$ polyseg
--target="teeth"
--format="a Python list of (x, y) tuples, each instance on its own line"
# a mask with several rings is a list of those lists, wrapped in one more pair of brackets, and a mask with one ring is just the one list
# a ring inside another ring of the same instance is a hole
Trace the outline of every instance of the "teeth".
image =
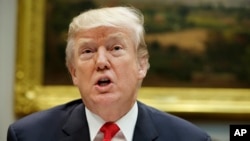
[(103, 78), (98, 81), (108, 81), (110, 79), (106, 78)]

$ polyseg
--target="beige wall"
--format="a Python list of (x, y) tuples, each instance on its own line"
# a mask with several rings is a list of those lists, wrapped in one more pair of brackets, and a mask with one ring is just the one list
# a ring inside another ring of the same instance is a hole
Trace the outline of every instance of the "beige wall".
[(6, 141), (6, 135), (7, 129), (9, 124), (14, 121), (13, 108), (13, 95), (14, 63), (15, 46), (16, 26), (16, 6), (17, 0), (0, 0), (0, 141)]

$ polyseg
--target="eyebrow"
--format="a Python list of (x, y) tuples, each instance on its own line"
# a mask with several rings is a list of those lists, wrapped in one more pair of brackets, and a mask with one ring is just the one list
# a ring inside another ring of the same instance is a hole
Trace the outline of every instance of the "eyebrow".
[(82, 46), (83, 46), (94, 43), (93, 40), (94, 39), (88, 38), (82, 38), (77, 41), (77, 46), (81, 47)]
[(126, 34), (125, 34), (121, 32), (117, 32), (119, 33), (114, 33), (107, 36), (107, 39), (117, 39), (115, 40), (119, 39), (117, 40), (124, 39), (125, 36), (127, 38)]
[[(106, 36), (106, 39), (105, 39), (108, 44), (110, 41), (121, 41), (123, 43), (127, 42), (129, 40), (127, 35), (125, 33), (121, 32), (115, 32), (117, 33), (109, 34), (110, 35)], [(91, 38), (81, 38), (77, 40), (77, 46), (80, 47), (84, 46), (93, 45), (95, 44), (95, 40)]]
[(108, 44), (116, 42), (120, 43), (124, 45), (125, 44), (129, 41), (128, 35), (124, 33), (120, 32), (119, 32), (112, 34), (108, 35), (106, 39), (106, 43)]

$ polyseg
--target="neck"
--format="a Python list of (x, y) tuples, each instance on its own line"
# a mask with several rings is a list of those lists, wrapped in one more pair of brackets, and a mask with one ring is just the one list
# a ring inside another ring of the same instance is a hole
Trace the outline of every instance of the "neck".
[(126, 107), (121, 105), (119, 106), (115, 105), (109, 106), (101, 106), (97, 108), (93, 109), (91, 109), (88, 107), (87, 107), (90, 111), (94, 113), (103, 119), (104, 121), (109, 122), (115, 122), (122, 118), (125, 115), (130, 111), (133, 106), (134, 106), (135, 102), (132, 103), (128, 106)]

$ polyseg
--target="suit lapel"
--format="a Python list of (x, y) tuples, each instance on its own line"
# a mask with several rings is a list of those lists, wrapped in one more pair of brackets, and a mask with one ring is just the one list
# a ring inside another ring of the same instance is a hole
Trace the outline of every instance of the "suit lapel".
[[(60, 141), (89, 141), (90, 139), (89, 130), (85, 112), (85, 108), (83, 104), (80, 104), (74, 108), (66, 121), (63, 127), (62, 132), (63, 132), (60, 136)], [(158, 136), (158, 133), (156, 129), (153, 121), (150, 116), (147, 106), (139, 102), (138, 103), (138, 116), (135, 128), (134, 133), (133, 141), (151, 141), (155, 140)]]
[(143, 103), (138, 102), (138, 116), (135, 128), (134, 134), (133, 141), (150, 141), (154, 140), (158, 137), (158, 133), (155, 127), (154, 123), (151, 118), (150, 116), (147, 108), (146, 105), (142, 104)]
[(80, 105), (76, 106), (72, 112), (69, 117), (66, 121), (62, 129), (64, 134), (61, 137), (61, 141), (88, 141), (90, 140), (88, 124), (86, 118), (85, 112), (85, 108), (83, 104), (78, 104)]

